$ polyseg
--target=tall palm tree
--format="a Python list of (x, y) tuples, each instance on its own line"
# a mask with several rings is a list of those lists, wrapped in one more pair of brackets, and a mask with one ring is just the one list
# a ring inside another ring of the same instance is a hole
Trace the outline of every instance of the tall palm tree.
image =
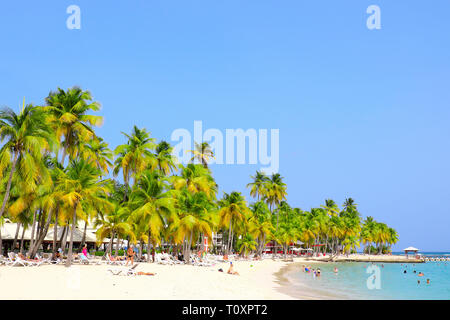
[(156, 147), (155, 151), (155, 155), (157, 166), (157, 167), (164, 175), (168, 175), (173, 172), (176, 168), (177, 166), (177, 162), (176, 158), (172, 155), (173, 149), (170, 144), (165, 141), (161, 141)]
[(245, 199), (240, 192), (236, 192), (234, 191), (229, 194), (225, 193), (223, 197), (219, 202), (220, 209), (219, 213), (220, 219), (220, 224), (225, 227), (228, 227), (229, 232), (228, 239), (227, 251), (228, 255), (231, 251), (231, 248), (233, 244), (233, 224), (240, 223), (244, 221), (246, 216), (249, 212)]
[[(148, 249), (152, 241), (155, 244), (159, 244), (161, 231), (165, 227), (167, 219), (175, 212), (174, 203), (174, 198), (170, 190), (170, 185), (167, 179), (163, 178), (159, 172), (155, 171), (146, 170), (141, 175), (132, 191), (129, 206), (134, 210), (131, 214), (131, 219), (134, 221), (143, 221), (147, 225), (148, 235)], [(150, 254), (147, 258), (150, 259)]]
[(68, 257), (66, 266), (70, 266), (72, 262), (73, 238), (74, 231), (76, 227), (76, 223), (77, 215), (83, 215), (86, 208), (93, 208), (98, 211), (107, 210), (112, 208), (111, 203), (106, 199), (110, 189), (105, 181), (99, 181), (100, 170), (99, 170), (86, 161), (82, 160), (72, 160), (65, 175), (60, 177), (60, 181), (56, 191), (59, 195), (65, 204), (65, 208), (72, 211), (72, 223), (69, 246)]
[(175, 191), (176, 199), (176, 207), (178, 214), (174, 218), (169, 228), (169, 232), (173, 240), (177, 244), (183, 244), (183, 249), (185, 262), (190, 263), (191, 248), (200, 235), (206, 236), (210, 241), (212, 237), (212, 230), (214, 223), (212, 218), (215, 214), (215, 207), (210, 198), (203, 192), (192, 193), (186, 188)]
[(77, 146), (82, 143), (86, 142), (94, 136), (94, 132), (91, 126), (98, 126), (102, 124), (103, 120), (102, 116), (91, 115), (87, 113), (90, 111), (98, 111), (101, 105), (97, 102), (91, 102), (92, 98), (90, 91), (84, 91), (80, 88), (75, 86), (66, 90), (59, 88), (55, 91), (50, 92), (46, 100), (46, 109), (50, 115), (49, 120), (55, 130), (58, 140), (62, 142), (63, 150), (61, 161), (63, 165), (67, 154), (73, 157), (77, 150)]
[(181, 166), (181, 176), (172, 176), (171, 179), (175, 189), (179, 190), (186, 187), (191, 193), (203, 192), (210, 198), (214, 199), (216, 194), (217, 189), (217, 185), (212, 177), (210, 170), (205, 168), (201, 165), (197, 164), (189, 164), (186, 166)]
[(46, 121), (46, 115), (41, 107), (36, 107), (30, 104), (25, 107), (25, 100), (21, 111), (18, 115), (11, 109), (7, 107), (0, 109), (0, 141), (6, 141), (0, 150), (0, 172), (4, 172), (5, 168), (9, 167), (10, 171), (1, 209), (0, 210), (0, 218), (2, 217), (9, 199), (12, 179), (18, 164), (19, 173), (26, 182), (36, 182), (38, 176), (45, 172), (45, 168), (42, 161), (43, 151), (50, 150), (55, 146), (55, 140), (51, 130)]
[(81, 157), (87, 161), (91, 161), (97, 168), (101, 170), (104, 175), (106, 175), (109, 173), (109, 169), (112, 165), (113, 153), (109, 148), (107, 143), (100, 137), (95, 136), (90, 141), (86, 142), (81, 151)]
[(321, 205), (322, 208), (324, 208), (329, 216), (337, 216), (339, 212), (339, 210), (338, 206), (334, 201), (330, 199), (326, 199), (325, 201), (325, 205)]
[[(287, 185), (283, 182), (283, 178), (280, 174), (276, 173), (277, 174), (272, 174), (271, 178), (265, 183), (266, 187), (266, 192), (264, 196), (265, 200), (268, 204), (272, 212), (273, 212), (275, 206), (277, 206), (282, 202), (280, 201), (286, 200), (287, 193), (286, 191)], [(278, 228), (278, 214), (277, 216), (277, 230)]]
[(132, 228), (132, 224), (128, 221), (129, 215), (129, 211), (128, 207), (116, 200), (110, 199), (110, 201), (112, 208), (105, 214), (101, 214), (97, 216), (94, 223), (94, 227), (99, 227), (96, 232), (96, 235), (98, 244), (101, 244), (105, 238), (110, 237), (110, 242), (105, 254), (107, 253), (111, 254), (114, 240), (117, 235), (115, 254), (117, 257), (119, 248), (119, 241), (120, 237), (124, 237), (129, 236), (133, 240), (135, 239), (135, 235)]
[(190, 150), (190, 152), (194, 155), (191, 159), (191, 161), (197, 160), (206, 168), (208, 168), (208, 163), (210, 159), (210, 158), (214, 158), (214, 154), (208, 142), (203, 142), (199, 144), (199, 143), (195, 142), (195, 150)]
[(247, 188), (249, 187), (251, 188), (250, 193), (251, 197), (255, 197), (259, 200), (264, 196), (265, 196), (267, 192), (266, 186), (267, 188), (267, 183), (269, 179), (264, 172), (260, 171), (256, 171), (256, 172), (255, 176), (251, 176), (252, 180), (254, 181), (248, 184), (247, 183)]
[(128, 139), (127, 143), (116, 147), (114, 153), (119, 156), (115, 160), (114, 176), (117, 176), (120, 170), (122, 170), (123, 178), (125, 185), (125, 190), (124, 201), (127, 196), (127, 192), (131, 177), (134, 177), (135, 182), (138, 178), (139, 174), (149, 167), (153, 170), (157, 165), (154, 154), (150, 151), (156, 148), (155, 147), (154, 138), (150, 138), (150, 133), (145, 129), (140, 129), (134, 125), (131, 135), (122, 132)]

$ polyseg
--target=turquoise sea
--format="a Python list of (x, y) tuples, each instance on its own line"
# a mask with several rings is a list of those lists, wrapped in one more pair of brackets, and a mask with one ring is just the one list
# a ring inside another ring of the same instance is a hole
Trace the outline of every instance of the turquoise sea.
[[(284, 270), (283, 278), (288, 281), (284, 283), (288, 293), (294, 297), (303, 298), (357, 299), (413, 299), (436, 300), (450, 300), (450, 261), (444, 262), (430, 262), (415, 264), (387, 263), (365, 263), (359, 262), (311, 264), (312, 268), (321, 268), (321, 277), (314, 277), (312, 273), (305, 273), (302, 269), (302, 264), (293, 264)], [(450, 257), (450, 253), (435, 253), (421, 253), (425, 255)], [(339, 269), (337, 275), (333, 271), (335, 266)], [(422, 277), (418, 276), (419, 272), (424, 273)], [(430, 284), (427, 284), (427, 279), (430, 279)]]

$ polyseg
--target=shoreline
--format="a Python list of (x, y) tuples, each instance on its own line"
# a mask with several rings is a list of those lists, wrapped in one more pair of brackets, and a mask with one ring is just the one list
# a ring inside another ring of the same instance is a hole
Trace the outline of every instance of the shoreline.
[(330, 256), (320, 257), (314, 257), (306, 258), (307, 261), (312, 262), (366, 262), (389, 263), (425, 263), (425, 258), (406, 257), (402, 255), (377, 255), (355, 254), (350, 254), (348, 255), (342, 255), (335, 257), (331, 258)]

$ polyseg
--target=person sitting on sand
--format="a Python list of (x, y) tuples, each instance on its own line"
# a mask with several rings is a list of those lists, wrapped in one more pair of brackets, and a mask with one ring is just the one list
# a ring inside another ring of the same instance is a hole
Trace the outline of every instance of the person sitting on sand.
[(239, 275), (240, 274), (236, 271), (234, 271), (233, 263), (231, 261), (230, 263), (230, 267), (227, 272), (229, 274), (235, 275)]

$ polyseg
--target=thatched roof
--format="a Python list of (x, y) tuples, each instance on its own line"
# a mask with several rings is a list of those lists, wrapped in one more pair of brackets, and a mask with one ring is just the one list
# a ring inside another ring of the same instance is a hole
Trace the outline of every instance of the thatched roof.
[[(14, 240), (17, 228), (17, 223), (6, 223), (0, 228), (1, 234), (3, 240)], [(97, 242), (95, 231), (92, 229), (87, 229), (86, 234), (86, 242), (93, 243)], [(74, 231), (73, 240), (76, 243), (81, 242), (83, 235), (83, 230), (78, 229), (77, 227)], [(53, 228), (49, 228), (48, 232), (44, 240), (45, 241), (53, 241), (54, 232)], [(31, 240), (31, 228), (28, 228), (25, 232), (24, 236), (24, 240)], [(63, 227), (58, 227), (58, 232), (57, 239), (60, 239), (63, 231)], [(18, 239), (21, 239), (23, 228), (21, 227), (18, 235)], [(109, 241), (107, 238), (103, 242), (105, 243)], [(68, 240), (70, 237), (70, 232), (69, 234)]]

